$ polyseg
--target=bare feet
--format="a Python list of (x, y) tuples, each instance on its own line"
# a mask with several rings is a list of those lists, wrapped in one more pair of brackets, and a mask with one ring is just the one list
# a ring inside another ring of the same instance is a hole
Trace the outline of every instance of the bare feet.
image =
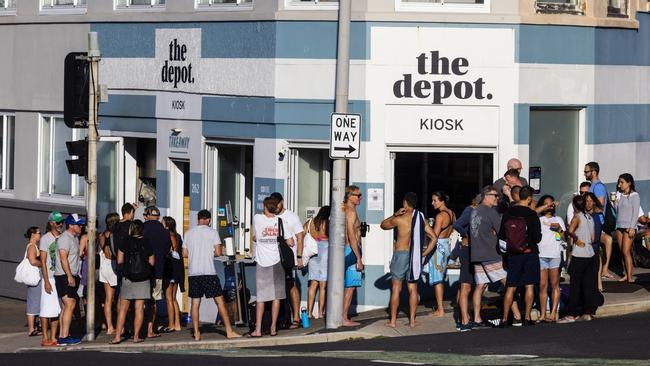
[(624, 276), (620, 278), (619, 277), (618, 282), (626, 282), (627, 280), (627, 276)]
[(197, 332), (195, 332), (193, 336), (194, 340), (197, 341), (201, 341), (201, 334)]
[(414, 328), (418, 325), (416, 321), (414, 320), (413, 320), (409, 322), (409, 326), (412, 328)]
[(350, 327), (359, 326), (360, 324), (360, 323), (349, 320), (344, 320), (342, 325), (346, 327)]
[(605, 278), (609, 279), (613, 279), (615, 278), (612, 273), (607, 270), (603, 269), (603, 272), (602, 277)]
[(115, 330), (113, 329), (108, 329), (106, 333), (106, 335), (113, 335), (115, 334)]
[(394, 321), (390, 321), (386, 323), (386, 327), (392, 328), (396, 328), (396, 322)]
[(445, 313), (444, 314), (444, 309), (439, 309), (431, 313), (431, 316), (438, 317), (443, 317)]
[(231, 330), (229, 331), (227, 331), (226, 337), (229, 339), (238, 338), (242, 337), (241, 335)]

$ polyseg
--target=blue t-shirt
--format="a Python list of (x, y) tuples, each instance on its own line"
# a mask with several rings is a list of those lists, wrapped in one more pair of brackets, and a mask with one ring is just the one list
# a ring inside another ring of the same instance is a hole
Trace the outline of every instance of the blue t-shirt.
[(606, 186), (599, 180), (595, 180), (597, 181), (592, 182), (589, 191), (590, 192), (594, 193), (597, 198), (599, 199), (603, 198), (603, 201), (606, 205), (607, 199), (606, 200), (607, 195), (607, 191)]

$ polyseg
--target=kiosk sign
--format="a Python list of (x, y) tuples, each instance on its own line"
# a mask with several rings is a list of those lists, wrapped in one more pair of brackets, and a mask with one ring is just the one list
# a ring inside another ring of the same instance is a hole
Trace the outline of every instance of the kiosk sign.
[(329, 154), (331, 159), (358, 159), (360, 156), (360, 138), (361, 114), (353, 114), (333, 113), (331, 116), (331, 128), (330, 147)]

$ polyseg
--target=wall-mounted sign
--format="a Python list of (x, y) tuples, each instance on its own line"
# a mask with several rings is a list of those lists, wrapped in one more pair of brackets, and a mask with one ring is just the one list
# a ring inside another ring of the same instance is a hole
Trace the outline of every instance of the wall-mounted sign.
[(360, 155), (360, 139), (361, 115), (357, 114), (332, 113), (331, 118), (331, 128), (330, 149), (329, 154), (332, 159), (358, 159)]
[(457, 145), (498, 146), (499, 107), (473, 106), (422, 106), (400, 105), (388, 105), (386, 109), (386, 142), (400, 144)]

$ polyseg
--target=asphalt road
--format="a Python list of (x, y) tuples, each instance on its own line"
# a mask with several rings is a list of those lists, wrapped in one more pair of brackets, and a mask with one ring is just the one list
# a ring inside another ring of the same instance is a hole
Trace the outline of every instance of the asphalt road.
[(467, 332), (379, 339), (323, 344), (275, 347), (274, 351), (313, 352), (340, 350), (345, 351), (362, 350), (412, 352), (424, 353), (428, 352), (471, 355), (505, 355), (518, 354), (545, 357), (574, 358), (592, 358), (618, 360), (650, 360), (650, 313), (641, 313), (625, 316), (596, 319), (590, 322), (578, 322), (571, 324), (545, 324), (519, 328), (491, 329)]
[(481, 365), (650, 365), (650, 314), (637, 314), (620, 317), (599, 319), (589, 322), (542, 325), (521, 328), (493, 329), (469, 332), (338, 342), (334, 343), (275, 347), (257, 349), (195, 350), (143, 353), (68, 352), (17, 354), (0, 354), (0, 365), (85, 364), (114, 366), (123, 363), (138, 365), (184, 364), (193, 366), (210, 365), (249, 365), (260, 366), (273, 365), (292, 366), (373, 365), (389, 363), (394, 364)]

